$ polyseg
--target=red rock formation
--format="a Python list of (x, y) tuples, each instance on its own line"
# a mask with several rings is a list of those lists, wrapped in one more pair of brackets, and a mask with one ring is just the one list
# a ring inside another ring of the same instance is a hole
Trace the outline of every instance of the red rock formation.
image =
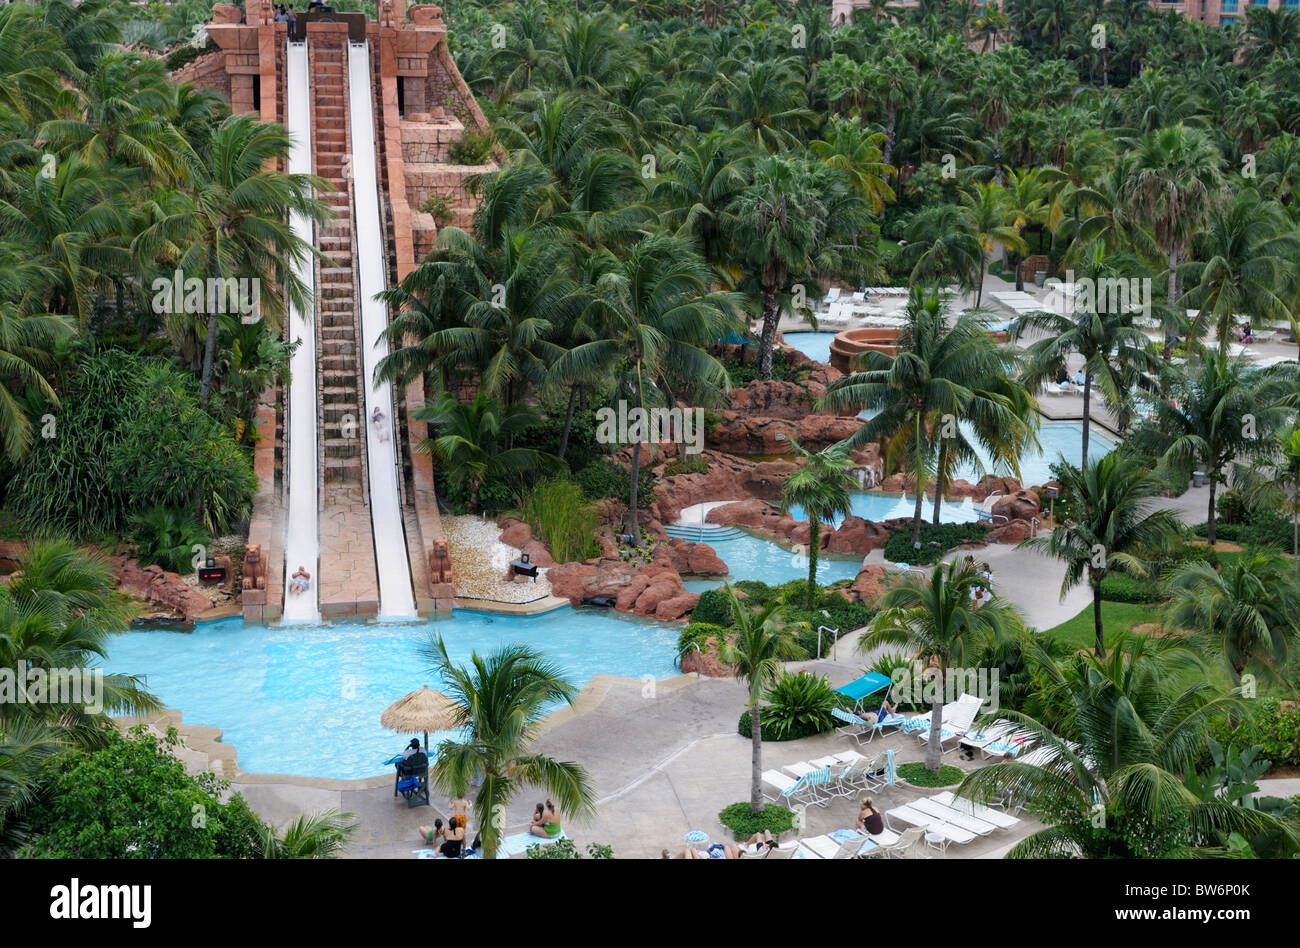
[(618, 609), (665, 619), (680, 619), (696, 605), (699, 596), (685, 591), (680, 575), (672, 566), (666, 553), (662, 558), (639, 568), (622, 561), (601, 560), (596, 563), (570, 563), (557, 565), (547, 571), (553, 595), (569, 599), (576, 606), (586, 599), (604, 596), (613, 598)]
[(719, 423), (706, 433), (707, 446), (730, 453), (749, 454), (784, 454), (789, 452), (788, 439), (795, 439), (804, 447), (813, 451), (820, 450), (855, 433), (862, 426), (862, 421), (854, 416), (841, 416), (825, 414), (810, 414), (798, 419), (777, 418), (734, 411), (722, 411)]
[(1016, 519), (987, 531), (985, 541), (992, 543), (1018, 544), (1033, 535), (1032, 525), (1028, 521), (1021, 519)]
[(155, 565), (141, 567), (135, 559), (125, 559), (117, 563), (117, 585), (122, 592), (175, 611), (188, 622), (212, 608), (211, 600), (186, 582), (177, 574), (169, 572)]
[(792, 420), (796, 421), (815, 412), (813, 398), (805, 387), (793, 382), (773, 380), (757, 380), (742, 388), (733, 389), (730, 393), (731, 410), (759, 416)]
[(991, 511), (994, 516), (1003, 516), (1010, 520), (1029, 520), (1040, 515), (1040, 506), (1037, 494), (1032, 491), (1024, 490), (1018, 490), (1008, 496), (1000, 497), (992, 504)]
[(713, 548), (707, 544), (691, 542), (681, 538), (669, 538), (666, 548), (673, 568), (680, 574), (711, 576), (725, 576), (729, 571), (727, 565), (717, 555)]
[(852, 584), (846, 589), (842, 589), (842, 594), (851, 601), (867, 604), (875, 603), (879, 596), (886, 581), (887, 571), (883, 566), (867, 565), (860, 570)]
[(828, 552), (846, 554), (865, 554), (874, 549), (882, 548), (891, 533), (883, 525), (865, 520), (859, 517), (852, 516), (845, 519), (842, 524), (827, 537), (825, 547)]
[(498, 524), (502, 530), (500, 541), (506, 545), (520, 549), (533, 538), (532, 530), (529, 524), (521, 520), (513, 518), (503, 518)]

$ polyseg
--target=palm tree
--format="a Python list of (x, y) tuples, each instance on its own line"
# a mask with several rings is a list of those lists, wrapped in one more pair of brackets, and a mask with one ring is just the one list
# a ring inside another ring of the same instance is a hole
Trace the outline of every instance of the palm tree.
[(998, 184), (975, 183), (972, 189), (962, 196), (962, 211), (968, 223), (970, 232), (979, 243), (981, 249), (978, 280), (976, 287), (976, 307), (982, 303), (982, 291), (988, 256), (996, 245), (1019, 255), (1027, 254), (1027, 247), (1017, 225), (1017, 215), (1007, 202), (1005, 190)]
[(1136, 460), (1114, 452), (1096, 460), (1081, 470), (1065, 464), (1059, 476), (1061, 496), (1067, 499), (1072, 514), (1047, 537), (1034, 537), (1021, 543), (1066, 563), (1060, 598), (1086, 578), (1092, 592), (1096, 655), (1103, 659), (1106, 654), (1101, 606), (1101, 582), (1112, 571), (1141, 575), (1148, 569), (1138, 555), (1138, 550), (1159, 548), (1179, 527), (1172, 510), (1151, 511), (1149, 501), (1160, 494), (1163, 484)]
[[(1078, 353), (1083, 359), (1084, 386), (1082, 424), (1081, 468), (1087, 466), (1094, 385), (1108, 408), (1116, 415), (1121, 430), (1127, 427), (1132, 411), (1131, 389), (1135, 386), (1151, 389), (1148, 373), (1154, 373), (1159, 362), (1149, 351), (1147, 337), (1133, 323), (1133, 309), (1123, 310), (1119, 302), (1127, 299), (1131, 308), (1136, 302), (1126, 293), (1094, 292), (1091, 305), (1080, 295), (1065, 299), (1057, 312), (1032, 312), (1020, 318), (1014, 331), (1017, 338), (1030, 331), (1046, 334), (1029, 345), (1024, 356), (1024, 382), (1032, 391), (1038, 391), (1044, 382), (1053, 381), (1065, 373), (1067, 356)], [(1136, 271), (1137, 261), (1127, 257), (1107, 257), (1099, 244), (1091, 244), (1081, 256), (1075, 276), (1090, 281), (1091, 286), (1101, 289), (1117, 286), (1127, 289), (1130, 274)]]
[(560, 350), (551, 340), (558, 327), (573, 319), (577, 308), (577, 285), (569, 276), (570, 248), (553, 227), (540, 225), (527, 229), (506, 226), (486, 245), (453, 226), (439, 231), (435, 253), (385, 296), (392, 302), (419, 301), (417, 312), (436, 318), (412, 333), (414, 319), (395, 320), (385, 332), (395, 348), (377, 367), (378, 376), (402, 385), (429, 371), (457, 370), (477, 376), (483, 392), (511, 403), (522, 397), (525, 386), (540, 384)]
[[(1032, 168), (1009, 172), (1005, 193), (1015, 229), (1022, 239), (1027, 228), (1047, 223), (1050, 212), (1048, 201), (1050, 187), (1042, 169)], [(1023, 257), (1017, 255), (1016, 266), (1016, 289), (1021, 292), (1024, 288), (1024, 276), (1022, 271)]]
[(787, 442), (804, 460), (804, 465), (787, 480), (782, 493), (782, 512), (788, 512), (791, 507), (800, 506), (810, 522), (809, 555), (809, 574), (806, 601), (808, 609), (814, 608), (817, 587), (816, 572), (820, 549), (820, 538), (822, 522), (849, 515), (852, 509), (850, 492), (855, 483), (848, 473), (854, 463), (848, 454), (848, 449), (844, 442), (838, 442), (816, 453), (809, 452), (792, 439)]
[(1232, 672), (1234, 684), (1240, 687), (1243, 673), (1249, 668), (1269, 676), (1276, 676), (1300, 636), (1300, 582), (1290, 576), (1285, 561), (1270, 552), (1247, 552), (1216, 569), (1208, 563), (1186, 563), (1175, 570), (1165, 584), (1171, 598), (1165, 616), (1165, 625), (1172, 630), (1189, 630), (1189, 640), (1205, 653), (1219, 652)]
[(1293, 545), (1292, 554), (1295, 577), (1300, 580), (1300, 424), (1276, 431), (1266, 443), (1265, 449), (1256, 463), (1235, 466), (1236, 481), (1248, 501), (1266, 509), (1277, 509), (1289, 513), (1293, 522)]
[(1012, 604), (995, 595), (976, 606), (970, 595), (973, 587), (988, 588), (973, 562), (955, 560), (947, 564), (936, 564), (927, 579), (909, 573), (885, 591), (880, 600), (881, 611), (859, 638), (859, 649), (864, 652), (883, 644), (917, 649), (916, 657), (927, 668), (937, 668), (926, 757), (926, 769), (937, 773), (941, 766), (942, 713), (950, 668), (971, 666), (990, 644), (1015, 630), (1021, 623)]
[(578, 690), (563, 678), (559, 667), (525, 645), (506, 645), (484, 658), (473, 652), (467, 667), (452, 663), (442, 636), (432, 637), (420, 652), (448, 696), (458, 705), (454, 725), (459, 734), (437, 744), (432, 777), (439, 786), (457, 796), (463, 795), (474, 779), (479, 779), (473, 805), (481, 836), (483, 858), (495, 858), (502, 838), (508, 804), (525, 788), (537, 788), (555, 797), (564, 813), (580, 818), (595, 814), (594, 791), (587, 771), (576, 762), (560, 761), (533, 751), (542, 719), (559, 703), (571, 704)]
[[(1195, 234), (1203, 227), (1223, 188), (1222, 157), (1207, 134), (1201, 130), (1181, 123), (1151, 131), (1136, 142), (1133, 149), (1122, 154), (1117, 174), (1120, 188), (1119, 198), (1131, 211), (1149, 221), (1157, 244), (1167, 258), (1167, 298), (1171, 306), (1179, 299), (1177, 273), (1179, 261)], [(1166, 342), (1170, 338), (1166, 328)]]
[(971, 215), (958, 205), (940, 204), (922, 209), (910, 222), (905, 233), (906, 243), (895, 255), (893, 262), (896, 267), (911, 267), (909, 277), (914, 285), (923, 283), (932, 284), (952, 280), (962, 289), (982, 288), (982, 275), (986, 266), (985, 249)]
[(663, 172), (655, 182), (651, 192), (651, 199), (664, 207), (660, 220), (681, 236), (692, 236), (699, 240), (704, 258), (712, 266), (718, 267), (726, 258), (726, 251), (736, 224), (730, 208), (746, 184), (746, 166), (751, 158), (744, 151), (738, 138), (721, 131), (713, 131), (690, 140), (664, 161)]
[(731, 128), (762, 150), (773, 153), (794, 147), (800, 141), (796, 133), (814, 124), (816, 117), (812, 111), (799, 104), (804, 95), (799, 79), (787, 60), (761, 60), (757, 62), (748, 62), (733, 74), (720, 74), (704, 95), (705, 100), (718, 103), (712, 110)]
[(765, 380), (772, 376), (772, 352), (782, 307), (781, 300), (792, 293), (791, 281), (801, 279), (814, 284), (813, 275), (825, 267), (819, 265), (830, 223), (822, 191), (810, 167), (803, 161), (774, 156), (762, 161), (755, 167), (751, 184), (738, 196), (732, 208), (736, 224), (736, 241), (741, 259), (751, 268), (759, 288), (762, 323), (759, 344), (759, 373)]
[(1051, 712), (1038, 718), (1004, 708), (998, 713), (1032, 736), (1045, 762), (1008, 761), (981, 768), (967, 776), (956, 792), (961, 796), (984, 802), (1011, 791), (1029, 802), (1029, 809), (1049, 825), (1013, 845), (1006, 858), (1129, 858), (1184, 857), (1221, 845), (1221, 837), (1235, 831), (1252, 838), (1264, 832), (1275, 833), (1284, 853), (1300, 849), (1300, 840), (1292, 823), (1267, 813), (1218, 800), (1202, 801), (1178, 777), (1206, 748), (1212, 723), (1242, 706), (1239, 696), (1221, 693), (1206, 677), (1200, 659), (1183, 649), (1167, 647), (1145, 637), (1122, 638), (1108, 659), (1077, 651), (1063, 667), (1031, 643), (1030, 656), (1046, 686)]
[(1190, 286), (1181, 303), (1198, 310), (1188, 335), (1201, 339), (1209, 323), (1216, 331), (1220, 350), (1227, 351), (1238, 316), (1245, 315), (1256, 325), (1277, 320), (1290, 321), (1297, 284), (1294, 276), (1300, 264), (1300, 237), (1278, 203), (1262, 199), (1255, 190), (1247, 189), (1237, 192), (1229, 203), (1217, 205), (1210, 211), (1206, 228), (1192, 241), (1198, 259), (1186, 265), (1183, 278)]
[(1292, 9), (1281, 8), (1274, 10), (1253, 5), (1247, 9), (1247, 23), (1244, 35), (1245, 45), (1245, 64), (1254, 70), (1275, 57), (1293, 57), (1300, 42), (1300, 13)]
[(480, 388), (471, 404), (462, 404), (450, 393), (444, 393), (414, 410), (411, 418), (428, 423), (433, 433), (416, 447), (418, 451), (429, 454), (445, 471), (451, 483), (467, 493), (469, 509), (477, 511), (480, 505), (480, 491), (485, 484), (517, 481), (526, 473), (557, 468), (555, 459), (535, 449), (512, 446), (513, 436), (539, 421), (540, 417), (535, 411), (520, 403), (504, 404)]
[(11, 462), (16, 462), (26, 455), (34, 438), (32, 421), (20, 399), (26, 390), (37, 394), (57, 409), (58, 397), (48, 377), (54, 365), (53, 355), (59, 343), (75, 333), (75, 321), (63, 316), (26, 312), (13, 299), (22, 297), (25, 288), (35, 285), (38, 279), (30, 276), (33, 266), (27, 261), (11, 260), (6, 253), (0, 252), (0, 429), (2, 433), (4, 455)]
[(803, 652), (790, 633), (782, 627), (779, 603), (774, 599), (755, 611), (739, 599), (730, 584), (724, 584), (734, 623), (732, 641), (720, 643), (718, 659), (734, 669), (737, 682), (747, 685), (751, 743), (751, 812), (760, 813), (764, 809), (762, 790), (762, 745), (759, 700), (784, 669), (784, 662), (803, 657)]
[[(194, 182), (182, 208), (147, 228), (137, 238), (131, 252), (146, 259), (170, 245), (182, 249), (176, 264), (187, 278), (259, 279), (261, 315), (270, 318), (274, 326), (286, 310), (286, 299), (303, 310), (311, 305), (307, 288), (295, 274), (291, 264), (316, 252), (311, 244), (295, 236), (289, 227), (288, 213), (294, 210), (320, 225), (328, 221), (329, 209), (311, 190), (329, 187), (322, 179), (274, 170), (276, 163), (286, 159), (290, 141), (283, 125), (260, 122), (254, 114), (232, 115), (216, 127), (193, 172)], [(201, 378), (200, 405), (206, 406), (210, 396), (220, 314), (208, 313)]]
[[(617, 377), (616, 393), (634, 409), (676, 404), (677, 394), (692, 396), (694, 405), (717, 400), (728, 383), (725, 368), (701, 346), (724, 335), (735, 323), (732, 314), (740, 308), (736, 294), (710, 290), (710, 270), (689, 241), (666, 234), (655, 234), (638, 241), (623, 258), (604, 253), (593, 260), (590, 300), (581, 319), (589, 340), (573, 347), (558, 358), (552, 369), (553, 377), (569, 383), (613, 372)], [(645, 431), (632, 444), (627, 532), (640, 544), (639, 481)]]
[[(1028, 399), (1006, 384), (1007, 366), (1004, 353), (993, 343), (985, 328), (985, 315), (978, 311), (965, 311), (949, 328), (947, 308), (936, 292), (923, 293), (914, 287), (905, 312), (906, 322), (899, 335), (897, 357), (869, 351), (859, 355), (862, 370), (832, 381), (818, 407), (840, 411), (874, 410), (878, 412), (845, 443), (851, 449), (886, 439), (902, 447), (915, 482), (916, 502), (913, 526), (913, 547), (919, 549), (922, 508), (928, 474), (936, 468), (942, 481), (958, 462), (974, 460), (975, 452), (958, 422), (973, 423), (976, 437), (998, 460), (1013, 463), (1020, 450), (1033, 437), (1028, 421)], [(942, 495), (942, 483), (936, 488), (936, 504)]]
[(351, 835), (359, 825), (354, 814), (331, 808), (299, 816), (286, 827), (282, 835), (277, 836), (273, 827), (268, 824), (263, 827), (262, 836), (263, 859), (325, 859), (338, 858)]
[(1276, 430), (1288, 417), (1288, 402), (1293, 403), (1298, 375), (1294, 367), (1285, 364), (1254, 370), (1247, 363), (1219, 350), (1211, 350), (1191, 369), (1185, 379), (1166, 386), (1157, 407), (1159, 425), (1172, 439), (1164, 454), (1164, 460), (1175, 463), (1200, 462), (1209, 480), (1207, 539), (1212, 547), (1216, 541), (1216, 497), (1218, 486), (1226, 481), (1229, 466), (1237, 457), (1251, 457), (1266, 449), (1265, 433)]

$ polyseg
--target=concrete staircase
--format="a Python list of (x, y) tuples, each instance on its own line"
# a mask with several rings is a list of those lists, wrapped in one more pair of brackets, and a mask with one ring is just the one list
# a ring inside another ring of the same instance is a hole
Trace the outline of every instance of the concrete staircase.
[(329, 227), (318, 229), (317, 248), (330, 262), (319, 262), (318, 276), (320, 432), (323, 509), (320, 522), (321, 567), (320, 608), (323, 617), (374, 614), (378, 609), (378, 586), (367, 493), (364, 453), (365, 424), (360, 352), (359, 315), (354, 268), (354, 237), (347, 102), (347, 34), (345, 24), (312, 24), (308, 34), (313, 96), (313, 166), (315, 174), (329, 181), (332, 191), (319, 195), (331, 205), (336, 218)]

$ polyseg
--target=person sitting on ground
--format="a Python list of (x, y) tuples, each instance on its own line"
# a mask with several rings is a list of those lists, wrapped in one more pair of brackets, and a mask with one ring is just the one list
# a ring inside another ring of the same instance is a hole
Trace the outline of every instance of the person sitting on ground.
[(420, 752), (421, 750), (420, 744), (418, 739), (413, 739), (404, 749), (402, 753), (403, 760), (406, 760), (415, 754)]
[(871, 836), (879, 835), (885, 830), (883, 815), (873, 804), (873, 798), (865, 797), (860, 800), (860, 808), (855, 827), (859, 831)]
[(450, 821), (444, 836), (444, 841), (440, 849), (441, 854), (448, 858), (460, 858), (466, 836), (466, 831), (463, 819), (453, 817)]
[(437, 848), (439, 839), (444, 836), (443, 824), (441, 819), (435, 819), (433, 826), (420, 826), (418, 829), (421, 839)]
[(859, 717), (868, 723), (875, 724), (884, 721), (893, 716), (897, 713), (897, 706), (890, 703), (887, 698), (882, 699), (882, 703), (878, 709), (872, 712), (859, 710), (853, 712)]
[(702, 855), (698, 851), (693, 848), (688, 848), (677, 854), (673, 854), (666, 848), (662, 850), (661, 858), (666, 859), (701, 859), (709, 857)]
[(304, 566), (300, 565), (292, 575), (290, 585), (289, 591), (291, 595), (301, 594), (309, 589), (311, 576), (306, 570)]
[(529, 830), (530, 835), (553, 839), (559, 837), (562, 831), (559, 811), (550, 799), (547, 799), (544, 807), (539, 804), (534, 816), (534, 820)]

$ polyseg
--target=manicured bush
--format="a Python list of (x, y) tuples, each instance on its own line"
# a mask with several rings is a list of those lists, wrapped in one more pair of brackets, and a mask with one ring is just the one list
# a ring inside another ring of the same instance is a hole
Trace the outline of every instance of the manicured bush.
[(1128, 603), (1150, 603), (1159, 601), (1161, 597), (1155, 582), (1117, 573), (1110, 573), (1102, 580), (1101, 591), (1103, 600)]
[(701, 593), (698, 601), (691, 613), (691, 623), (706, 623), (719, 626), (728, 627), (733, 625), (735, 621), (730, 600), (725, 589), (712, 589)]
[[(1216, 539), (1253, 547), (1268, 547), (1289, 551), (1292, 547), (1292, 524), (1284, 515), (1272, 510), (1245, 510), (1241, 524), (1223, 523), (1216, 520)], [(1208, 537), (1208, 524), (1202, 523), (1193, 528), (1197, 536)]]
[(542, 542), (546, 544), (556, 562), (563, 563), (586, 559), (599, 553), (599, 545), (594, 537), (599, 524), (599, 516), (593, 505), (586, 500), (581, 487), (574, 482), (562, 480), (551, 480), (537, 485), (525, 495), (522, 507), (523, 516)]
[(723, 809), (717, 816), (721, 824), (731, 830), (737, 840), (746, 840), (756, 833), (761, 833), (766, 830), (777, 836), (792, 829), (794, 825), (795, 813), (791, 809), (774, 804), (767, 804), (762, 811), (756, 814), (752, 812), (748, 802), (737, 802)]
[(926, 769), (924, 762), (911, 762), (902, 764), (897, 767), (897, 776), (918, 787), (936, 788), (953, 786), (960, 783), (964, 778), (965, 774), (960, 768), (950, 765), (942, 765), (937, 773)]
[(911, 526), (907, 525), (891, 534), (883, 549), (883, 555), (889, 562), (913, 565), (927, 565), (936, 563), (949, 551), (965, 542), (982, 543), (989, 527), (978, 523), (948, 524), (935, 525), (923, 522), (920, 532), (921, 549), (913, 550)]

